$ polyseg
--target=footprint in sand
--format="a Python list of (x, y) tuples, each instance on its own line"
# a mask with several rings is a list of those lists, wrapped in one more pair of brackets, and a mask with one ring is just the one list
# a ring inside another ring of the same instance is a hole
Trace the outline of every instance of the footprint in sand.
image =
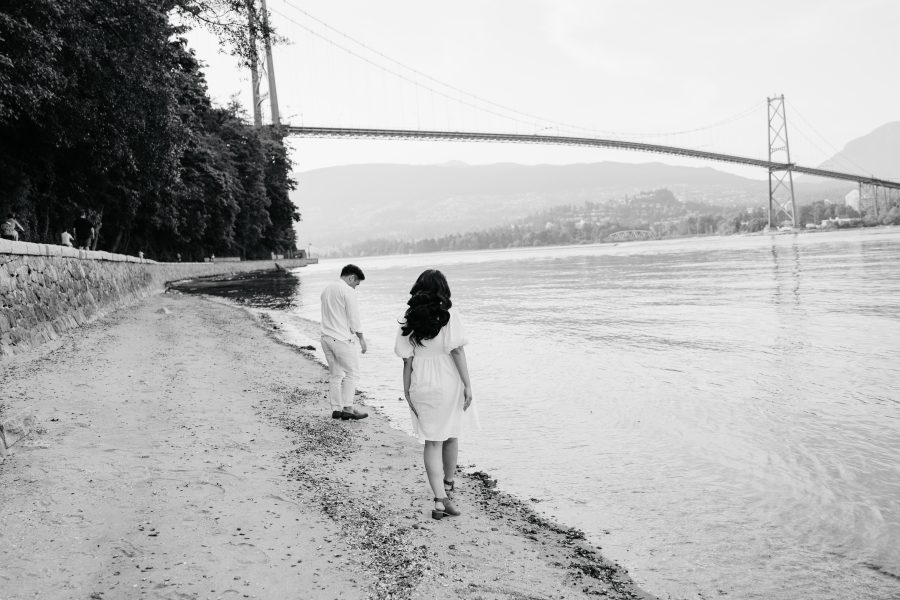
[(208, 499), (214, 496), (225, 496), (225, 490), (223, 486), (219, 484), (202, 481), (192, 481), (179, 488), (179, 491), (189, 500), (199, 501)]
[(238, 562), (245, 565), (254, 564), (268, 564), (270, 561), (267, 553), (262, 550), (251, 543), (245, 542), (234, 543), (229, 541), (228, 545), (236, 548), (240, 551), (235, 557)]
[(123, 540), (122, 542), (114, 546), (113, 552), (114, 558), (116, 553), (126, 557), (131, 558), (135, 556), (138, 551), (136, 547), (129, 542)]
[(272, 499), (288, 504), (297, 506), (301, 505), (299, 503), (291, 499), (285, 498), (281, 496), (274, 494), (270, 494), (265, 497)]

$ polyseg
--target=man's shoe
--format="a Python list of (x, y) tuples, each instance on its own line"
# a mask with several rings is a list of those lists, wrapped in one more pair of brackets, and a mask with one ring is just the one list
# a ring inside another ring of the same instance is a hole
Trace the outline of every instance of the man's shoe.
[(342, 417), (342, 410), (334, 410), (332, 413), (332, 418), (337, 419)]
[(368, 413), (360, 411), (354, 408), (352, 411), (342, 411), (340, 417), (343, 420), (359, 420), (368, 417)]

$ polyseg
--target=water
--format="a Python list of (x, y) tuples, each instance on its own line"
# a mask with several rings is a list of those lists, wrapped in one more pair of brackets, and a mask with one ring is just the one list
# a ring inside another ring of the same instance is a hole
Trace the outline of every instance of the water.
[[(483, 431), (461, 442), (462, 460), (499, 477), (500, 485), (565, 523), (581, 527), (606, 554), (626, 566), (640, 585), (664, 598), (869, 599), (900, 598), (900, 258), (900, 230), (896, 228), (796, 235), (713, 238), (605, 245), (365, 258), (357, 261), (368, 277), (358, 290), (370, 352), (363, 357), (362, 388), (399, 428), (408, 430), (408, 416), (401, 395), (401, 361), (392, 355), (393, 336), (412, 282), (423, 268), (439, 267), (447, 276), (471, 341), (467, 353)], [(317, 345), (318, 295), (345, 261), (325, 261), (294, 272), (292, 301), (267, 309), (296, 343)]]

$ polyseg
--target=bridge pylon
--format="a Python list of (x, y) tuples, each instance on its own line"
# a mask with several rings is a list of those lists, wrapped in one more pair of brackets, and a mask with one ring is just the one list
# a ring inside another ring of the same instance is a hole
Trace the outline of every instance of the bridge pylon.
[[(270, 33), (266, 0), (259, 0), (260, 10), (256, 8), (257, 0), (244, 0), (248, 17), (249, 66), (251, 73), (251, 89), (254, 123), (255, 127), (261, 127), (263, 122), (262, 115), (262, 105), (266, 98), (261, 93), (259, 43), (260, 23), (262, 27), (263, 43), (265, 54), (265, 66), (264, 71), (269, 88), (268, 97), (271, 110), (272, 125), (280, 127), (280, 116), (279, 111)], [(258, 20), (261, 14), (261, 24)]]
[(793, 168), (790, 157), (784, 101), (784, 94), (768, 99), (768, 125), (769, 163), (778, 163), (778, 166), (770, 165), (768, 169), (769, 173), (769, 190), (768, 223), (770, 228), (775, 227), (785, 220), (789, 220), (792, 227), (797, 228), (797, 215), (792, 174)]
[(868, 217), (873, 217), (878, 218), (891, 209), (900, 199), (900, 190), (879, 185), (875, 183), (859, 182), (859, 211)]
[(273, 58), (271, 44), (271, 38), (268, 17), (268, 12), (266, 4), (266, 0), (261, 0), (261, 8), (264, 30), (264, 44), (266, 59), (266, 76), (269, 88), (269, 100), (272, 125), (277, 127), (280, 126), (280, 114), (279, 110)]

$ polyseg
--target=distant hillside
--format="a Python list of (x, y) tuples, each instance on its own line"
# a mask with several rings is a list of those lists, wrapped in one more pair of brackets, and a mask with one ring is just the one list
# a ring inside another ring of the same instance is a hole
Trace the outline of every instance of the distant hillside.
[[(656, 162), (640, 164), (606, 162), (558, 166), (506, 164), (471, 166), (455, 162), (442, 165), (419, 166), (387, 164), (354, 165), (314, 170), (301, 174), (299, 187), (292, 196), (302, 211), (301, 237), (322, 251), (373, 238), (417, 239), (482, 229), (510, 222), (543, 209), (566, 204), (601, 201), (665, 187), (683, 201), (702, 202), (726, 208), (764, 206), (767, 202), (767, 183), (718, 171), (709, 167), (675, 167)], [(843, 150), (822, 164), (822, 168), (900, 180), (900, 122), (892, 122), (848, 143)], [(807, 205), (825, 198), (838, 202), (856, 185), (850, 182), (795, 176), (795, 191), (799, 205)]]
[(873, 175), (881, 179), (900, 180), (900, 121), (885, 124), (866, 135), (850, 141), (843, 150), (822, 164), (820, 168), (869, 175)]
[[(365, 256), (444, 251), (488, 249), (553, 245), (565, 245), (603, 242), (615, 232), (631, 230), (650, 230), (657, 239), (692, 235), (727, 235), (739, 232), (749, 233), (761, 230), (767, 222), (765, 209), (759, 207), (749, 212), (744, 208), (723, 208), (696, 202), (682, 202), (668, 189), (657, 190), (603, 202), (587, 201), (579, 205), (564, 205), (541, 210), (513, 223), (460, 233), (419, 239), (401, 239), (379, 238), (357, 241), (346, 246), (331, 256)], [(836, 210), (836, 205), (827, 205)]]
[(306, 239), (321, 251), (366, 239), (386, 238), (416, 239), (484, 228), (505, 223), (553, 206), (604, 200), (664, 187), (673, 191), (681, 200), (703, 202), (729, 207), (759, 206), (767, 201), (767, 183), (722, 172), (709, 167), (678, 167), (655, 163), (635, 164), (607, 162), (558, 166), (506, 164), (471, 166), (453, 162), (443, 165), (418, 166), (387, 164), (352, 165), (314, 170), (299, 175), (299, 188), (292, 195), (302, 212), (301, 245)]

